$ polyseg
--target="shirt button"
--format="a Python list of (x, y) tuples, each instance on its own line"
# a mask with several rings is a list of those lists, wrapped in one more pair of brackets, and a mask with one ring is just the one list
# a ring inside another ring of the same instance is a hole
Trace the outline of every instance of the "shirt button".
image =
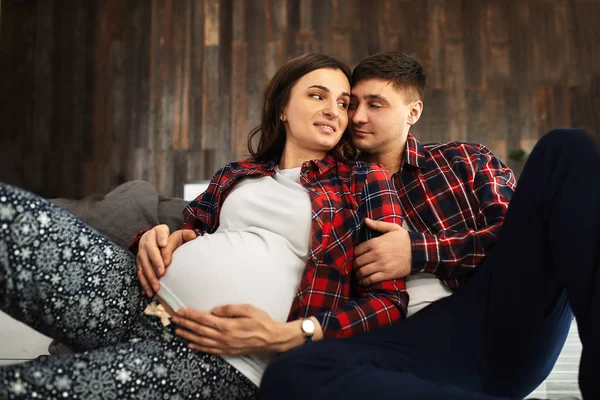
[(317, 258), (318, 257), (314, 256), (311, 258), (312, 262), (316, 264), (317, 262)]

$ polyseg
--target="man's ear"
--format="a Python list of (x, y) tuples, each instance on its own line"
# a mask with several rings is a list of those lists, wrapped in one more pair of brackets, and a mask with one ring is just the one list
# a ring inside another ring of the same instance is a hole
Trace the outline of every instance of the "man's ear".
[(419, 120), (423, 110), (423, 102), (420, 100), (416, 100), (412, 105), (407, 121), (408, 124), (412, 126), (413, 125)]

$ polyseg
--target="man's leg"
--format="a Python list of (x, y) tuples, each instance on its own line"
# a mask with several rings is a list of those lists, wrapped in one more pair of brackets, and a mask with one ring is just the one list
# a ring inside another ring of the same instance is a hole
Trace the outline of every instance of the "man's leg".
[[(485, 299), (487, 295), (485, 270), (475, 275), (483, 284), (470, 284), (452, 296), (442, 299), (409, 318), (394, 325), (345, 339), (326, 340), (308, 344), (285, 353), (277, 358), (266, 370), (261, 386), (261, 397), (267, 400), (283, 398), (301, 400), (303, 391), (308, 391), (313, 399), (362, 399), (366, 393), (373, 399), (413, 399), (408, 393), (423, 393), (423, 398), (457, 398), (458, 394), (471, 393), (485, 400), (480, 373), (480, 365), (483, 330), (483, 317), (486, 313), (487, 305)], [(367, 372), (373, 383), (361, 382), (359, 375)]]
[(484, 262), (490, 274), (489, 285), (488, 312), (486, 317), (483, 350), (483, 365), (484, 387), (488, 393), (498, 394), (530, 388), (545, 376), (553, 364), (561, 348), (569, 326), (569, 315), (566, 299), (576, 315), (583, 347), (580, 371), (580, 387), (585, 398), (600, 398), (600, 389), (592, 375), (593, 364), (600, 362), (600, 348), (596, 340), (600, 335), (600, 199), (600, 151), (595, 141), (580, 130), (554, 130), (542, 138), (531, 154), (521, 176), (517, 190), (510, 204), (499, 240)]
[(454, 295), (428, 307), (410, 318), (395, 325), (346, 339), (334, 339), (311, 343), (282, 354), (267, 369), (261, 385), (261, 399), (272, 400), (284, 398), (288, 400), (304, 399), (308, 393), (311, 399), (408, 399), (493, 399), (483, 394), (482, 384), (479, 374), (482, 322), (479, 316), (484, 314), (485, 304), (480, 299), (485, 296), (485, 289), (473, 291), (462, 296)]
[[(309, 345), (301, 351), (304, 355), (300, 358), (285, 354), (268, 369), (260, 388), (261, 399), (268, 400), (282, 399), (291, 400), (299, 400), (309, 398), (313, 400), (333, 400), (337, 399), (352, 400), (374, 399), (379, 400), (478, 400), (509, 399), (498, 397), (494, 397), (475, 392), (468, 391), (451, 384), (428, 381), (412, 373), (398, 369), (389, 369), (388, 365), (382, 366), (373, 361), (372, 351), (380, 353), (381, 349), (371, 349), (356, 343), (349, 345), (346, 340), (329, 340), (314, 347)], [(308, 380), (303, 379), (308, 376)]]
[(33, 194), (11, 186), (0, 184), (0, 309), (50, 337), (56, 338), (78, 350), (84, 350), (115, 343), (125, 340), (137, 316), (142, 313), (145, 302), (136, 276), (135, 261), (132, 255), (86, 225), (64, 210)]
[[(592, 315), (598, 315), (598, 299), (594, 289), (600, 288), (597, 275), (600, 193), (597, 172), (600, 161), (600, 153), (593, 140), (580, 131), (564, 130), (547, 134), (535, 148), (523, 172), (519, 188), (511, 203), (499, 241), (469, 283), (452, 296), (442, 300), (407, 320), (387, 329), (382, 329), (340, 342), (343, 348), (336, 352), (330, 352), (331, 342), (316, 343), (311, 349), (306, 347), (285, 355), (268, 369), (263, 384), (266, 398), (277, 392), (289, 368), (294, 371), (296, 381), (327, 390), (335, 385), (339, 397), (352, 396), (356, 388), (349, 371), (365, 365), (385, 371), (409, 372), (427, 381), (454, 385), (468, 391), (511, 397), (525, 396), (549, 373), (564, 342), (571, 316), (564, 290), (578, 318), (584, 349), (580, 380), (583, 394), (591, 398), (597, 397), (590, 379), (592, 362), (600, 360), (598, 346), (590, 339), (598, 336), (598, 321), (592, 320)], [(374, 397), (391, 395), (398, 386), (393, 382), (381, 382), (372, 392)], [(327, 380), (317, 377), (318, 373), (337, 376)]]

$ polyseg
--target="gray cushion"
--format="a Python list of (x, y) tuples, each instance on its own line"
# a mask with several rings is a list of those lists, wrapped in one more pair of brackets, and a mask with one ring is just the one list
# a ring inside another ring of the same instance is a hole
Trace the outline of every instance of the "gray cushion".
[(127, 248), (131, 241), (139, 231), (151, 228), (159, 224), (167, 224), (172, 231), (180, 229), (183, 223), (183, 211), (187, 203), (184, 199), (172, 198), (160, 195), (149, 182), (137, 180), (125, 183), (105, 195), (98, 194), (92, 195), (80, 200), (64, 199), (52, 199), (51, 202), (62, 207), (106, 236), (122, 247)]

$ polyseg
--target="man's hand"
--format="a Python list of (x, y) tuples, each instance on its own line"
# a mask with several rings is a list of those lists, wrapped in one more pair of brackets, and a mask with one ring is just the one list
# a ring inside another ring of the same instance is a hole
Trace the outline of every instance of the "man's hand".
[(171, 234), (167, 225), (158, 225), (145, 233), (140, 239), (136, 260), (137, 270), (137, 275), (142, 287), (143, 293), (150, 298), (160, 287), (158, 279), (164, 275), (166, 267), (170, 264), (173, 251), (182, 244), (188, 241), (196, 238), (196, 234), (190, 230), (180, 230)]
[(180, 309), (171, 320), (181, 327), (176, 330), (177, 335), (189, 341), (189, 348), (207, 353), (231, 355), (248, 354), (260, 351), (280, 351), (280, 343), (282, 339), (285, 324), (274, 321), (266, 312), (254, 306), (247, 304), (240, 305), (227, 305), (213, 309), (210, 314), (189, 309)]
[(387, 280), (404, 278), (411, 273), (412, 255), (410, 238), (407, 231), (399, 225), (380, 221), (375, 221), (366, 217), (365, 223), (368, 228), (383, 233), (382, 236), (369, 240), (355, 247), (355, 253), (354, 266), (357, 278), (361, 285), (370, 285)]

